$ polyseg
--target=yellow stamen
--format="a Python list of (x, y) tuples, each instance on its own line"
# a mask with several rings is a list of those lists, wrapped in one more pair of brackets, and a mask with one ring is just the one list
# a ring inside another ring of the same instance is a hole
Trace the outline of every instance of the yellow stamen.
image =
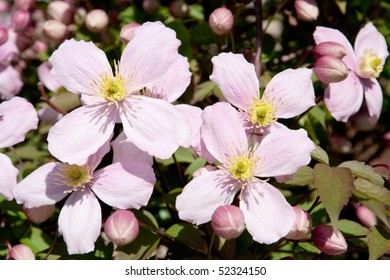
[(91, 181), (92, 177), (90, 173), (90, 168), (87, 166), (81, 166), (74, 164), (71, 165), (65, 164), (59, 168), (60, 173), (57, 174), (58, 176), (56, 183), (62, 184), (72, 188), (73, 189), (69, 191), (75, 191), (79, 189), (84, 189), (87, 184)]
[(241, 156), (228, 160), (231, 162), (231, 166), (227, 168), (233, 178), (240, 181), (246, 181), (250, 179), (253, 175), (254, 163), (252, 158), (249, 158), (245, 156)]
[(260, 100), (255, 100), (251, 105), (248, 111), (248, 115), (247, 119), (253, 123), (256, 127), (264, 127), (268, 126), (273, 123), (276, 122), (277, 118), (275, 117), (275, 113), (276, 109), (272, 101), (268, 100), (264, 100), (262, 99)]
[(359, 63), (356, 70), (357, 74), (362, 78), (378, 78), (384, 67), (380, 65), (382, 61), (374, 51), (370, 49), (366, 49), (363, 54), (359, 59)]

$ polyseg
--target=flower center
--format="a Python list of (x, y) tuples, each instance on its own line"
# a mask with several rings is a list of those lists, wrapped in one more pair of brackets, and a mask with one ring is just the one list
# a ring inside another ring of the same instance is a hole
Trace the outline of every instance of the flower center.
[(236, 158), (235, 157), (232, 161), (232, 165), (228, 168), (228, 170), (231, 174), (232, 177), (237, 180), (244, 180), (244, 181), (248, 180), (252, 177), (253, 173), (254, 165), (252, 159), (244, 156), (240, 156)]
[(276, 110), (273, 103), (267, 100), (260, 99), (262, 100), (255, 100), (251, 105), (251, 106), (248, 111), (248, 115), (247, 119), (253, 123), (256, 127), (265, 127), (275, 122), (276, 122), (277, 118), (275, 116), (275, 112)]
[(384, 67), (380, 65), (382, 61), (374, 51), (370, 49), (366, 49), (361, 57), (360, 58), (356, 73), (362, 78), (378, 78)]
[(71, 165), (65, 164), (58, 169), (61, 171), (60, 178), (58, 182), (67, 186), (71, 187), (73, 189), (70, 191), (76, 191), (80, 189), (84, 189), (87, 184), (91, 181), (92, 177), (90, 174), (90, 169), (86, 166), (81, 166), (74, 164)]
[(104, 98), (109, 100), (115, 103), (117, 103), (122, 100), (125, 96), (125, 91), (124, 80), (122, 76), (120, 74), (116, 73), (116, 77), (111, 77), (107, 75), (103, 75), (102, 80), (100, 86), (100, 91), (99, 95)]

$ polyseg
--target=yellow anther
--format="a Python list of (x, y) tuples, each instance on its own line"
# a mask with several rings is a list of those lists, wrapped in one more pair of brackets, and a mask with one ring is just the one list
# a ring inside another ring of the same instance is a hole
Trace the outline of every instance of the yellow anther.
[(370, 49), (366, 49), (363, 54), (359, 59), (359, 63), (356, 70), (357, 74), (362, 78), (378, 78), (384, 67), (380, 65), (382, 61), (374, 51)]
[(275, 122), (276, 122), (275, 112), (276, 110), (274, 105), (272, 101), (266, 100), (260, 99), (262, 100), (255, 100), (250, 106), (247, 119), (253, 123), (256, 127), (265, 127)]

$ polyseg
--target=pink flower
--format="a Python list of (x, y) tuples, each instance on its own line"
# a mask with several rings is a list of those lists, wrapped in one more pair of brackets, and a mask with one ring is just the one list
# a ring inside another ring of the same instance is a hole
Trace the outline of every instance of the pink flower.
[(242, 117), (245, 121), (248, 129), (259, 129), (263, 133), (267, 131), (271, 125), (275, 124), (278, 118), (290, 118), (302, 113), (311, 107), (315, 105), (314, 97), (314, 90), (311, 78), (312, 71), (308, 69), (288, 69), (274, 76), (265, 89), (264, 94), (260, 98), (259, 85), (259, 81), (256, 75), (254, 65), (246, 61), (242, 54), (222, 53), (211, 59), (214, 67), (210, 79), (216, 83), (221, 90), (226, 99), (233, 105), (242, 111)]
[(19, 93), (23, 85), (20, 74), (14, 67), (6, 65), (0, 65), (0, 99), (7, 100), (13, 97)]
[(213, 213), (219, 206), (231, 204), (239, 192), (239, 206), (243, 212), (247, 229), (256, 241), (269, 244), (274, 242), (287, 234), (294, 223), (295, 215), (291, 207), (280, 192), (266, 181), (259, 178), (279, 176), (293, 173), (300, 167), (310, 162), (310, 153), (314, 148), (312, 141), (307, 137), (307, 133), (302, 129), (295, 131), (284, 129), (278, 130), (265, 136), (260, 144), (250, 147), (245, 131), (239, 120), (239, 113), (228, 103), (221, 102), (205, 108), (202, 115), (204, 123), (201, 129), (202, 137), (208, 150), (220, 163), (219, 170), (202, 173), (185, 186), (183, 192), (177, 197), (176, 206), (180, 218), (195, 224), (202, 224), (210, 221)]
[(110, 147), (108, 140), (97, 152), (89, 157), (87, 163), (83, 165), (69, 164), (58, 162), (47, 163), (30, 174), (15, 187), (14, 195), (18, 203), (30, 208), (53, 204), (67, 197), (65, 204), (60, 213), (58, 222), (60, 231), (66, 243), (69, 254), (75, 254), (86, 253), (94, 250), (94, 243), (100, 234), (102, 220), (100, 207), (97, 197), (105, 203), (119, 209), (136, 208), (146, 205), (152, 193), (155, 180), (153, 169), (146, 163), (133, 161), (117, 162), (95, 171), (104, 155), (109, 151)]
[(363, 96), (368, 108), (370, 118), (376, 123), (380, 116), (383, 100), (382, 91), (376, 78), (378, 78), (386, 59), (389, 54), (384, 36), (376, 29), (374, 25), (370, 22), (363, 27), (358, 33), (355, 42), (354, 49), (346, 37), (339, 31), (335, 29), (323, 27), (317, 27), (313, 35), (316, 44), (331, 40), (343, 45), (347, 54), (342, 59), (350, 70), (348, 76), (345, 80), (338, 83), (330, 84), (325, 91), (325, 104), (332, 115), (337, 121), (347, 122), (350, 117), (359, 111), (363, 103)]
[(160, 22), (149, 23), (142, 25), (135, 30), (134, 37), (125, 48), (120, 61), (116, 66), (114, 75), (105, 54), (92, 43), (83, 41), (67, 40), (53, 54), (49, 61), (53, 66), (51, 72), (55, 79), (71, 92), (81, 94), (85, 105), (71, 112), (54, 125), (49, 132), (48, 139), (50, 152), (56, 157), (65, 162), (83, 164), (88, 156), (97, 151), (110, 136), (114, 128), (115, 122), (122, 122), (124, 131), (130, 141), (142, 150), (160, 158), (169, 158), (182, 142), (188, 137), (189, 129), (186, 121), (173, 105), (162, 99), (151, 98), (142, 94), (145, 87), (149, 87), (164, 75), (177, 58), (180, 42), (176, 39), (174, 31), (166, 27)]

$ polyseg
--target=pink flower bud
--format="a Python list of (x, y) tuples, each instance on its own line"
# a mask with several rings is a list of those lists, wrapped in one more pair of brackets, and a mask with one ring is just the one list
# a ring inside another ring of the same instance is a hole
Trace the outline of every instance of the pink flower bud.
[(56, 20), (48, 20), (44, 23), (43, 28), (43, 32), (48, 38), (49, 39), (55, 42), (60, 42), (65, 39), (66, 36), (68, 31), (67, 30), (67, 26), (61, 22)]
[(55, 210), (55, 206), (53, 205), (44, 205), (44, 206), (32, 208), (25, 208), (24, 206), (23, 210), (29, 220), (34, 223), (41, 223), (45, 221), (51, 216), (52, 216)]
[(122, 246), (130, 243), (138, 236), (139, 230), (138, 222), (136, 218), (132, 212), (128, 210), (116, 210), (113, 214), (109, 216), (104, 226), (104, 230), (108, 238), (114, 243), (119, 246)]
[(37, 40), (33, 43), (32, 47), (33, 51), (37, 54), (39, 54), (47, 52), (48, 48), (47, 44), (44, 42), (40, 40)]
[(73, 10), (72, 6), (68, 3), (63, 1), (54, 1), (50, 2), (47, 8), (47, 12), (49, 17), (52, 19), (59, 21), (67, 25), (71, 24), (73, 21)]
[(8, 1), (2, 0), (0, 0), (0, 13), (4, 13), (8, 12), (10, 8), (10, 3), (9, 5)]
[(26, 10), (19, 9), (14, 12), (11, 17), (11, 25), (14, 31), (18, 32), (23, 30), (29, 25), (31, 18), (31, 17), (30, 13)]
[(296, 240), (307, 240), (308, 238), (308, 234), (311, 232), (312, 222), (310, 215), (301, 208), (297, 206), (293, 206), (292, 208), (293, 208), (295, 215), (295, 221), (293, 226), (289, 233), (286, 236), (287, 239)]
[(16, 245), (11, 248), (9, 253), (7, 254), (6, 259), (11, 260), (35, 260), (35, 257), (31, 249), (27, 246), (22, 244), (17, 244), (19, 245)]
[(0, 45), (4, 44), (7, 41), (8, 37), (8, 29), (4, 27), (0, 26)]
[(107, 14), (104, 10), (98, 9), (94, 9), (96, 10), (91, 10), (86, 16), (85, 21), (87, 29), (92, 32), (100, 32), (104, 30), (107, 26), (109, 22), (109, 19)]
[(327, 42), (322, 42), (315, 46), (313, 53), (314, 55), (317, 59), (323, 56), (329, 56), (341, 59), (342, 58), (346, 55), (346, 52), (344, 46), (339, 43), (331, 41), (325, 41)]
[(366, 206), (356, 203), (354, 205), (356, 212), (356, 214), (359, 220), (362, 224), (368, 228), (374, 227), (377, 223), (377, 219), (375, 214), (369, 209)]
[(211, 221), (211, 225), (216, 235), (220, 236), (221, 238), (228, 239), (232, 239), (236, 238), (241, 235), (244, 230), (244, 216), (240, 208), (236, 206), (232, 205), (224, 205), (218, 207), (213, 213)]
[(345, 239), (340, 231), (334, 231), (332, 226), (321, 224), (316, 227), (312, 232), (312, 240), (315, 246), (322, 252), (329, 255), (338, 255), (346, 252), (348, 246)]
[(234, 20), (234, 19), (233, 15), (229, 9), (222, 7), (217, 9), (212, 12), (209, 18), (209, 24), (214, 33), (221, 35), (228, 33), (232, 28)]
[(341, 81), (347, 78), (349, 70), (345, 63), (340, 59), (328, 56), (323, 56), (318, 59), (315, 63), (314, 67), (314, 71), (317, 77), (321, 82), (329, 84), (330, 83), (336, 83)]
[(35, 4), (35, 0), (15, 0), (14, 6), (18, 9), (28, 10)]
[(390, 145), (390, 131), (388, 131), (383, 135), (383, 139), (386, 145)]
[(158, 0), (143, 0), (143, 10), (148, 14), (155, 14), (158, 10), (160, 6), (160, 1)]
[(125, 24), (127, 25), (123, 26), (120, 32), (120, 37), (121, 41), (123, 44), (127, 44), (133, 38), (135, 29), (141, 25), (137, 23), (131, 23), (129, 24)]
[(315, 0), (295, 0), (294, 6), (295, 8), (296, 13), (299, 19), (310, 22), (311, 21), (315, 21), (318, 17), (319, 13), (319, 9), (317, 4)]
[(187, 16), (189, 9), (189, 7), (187, 3), (183, 0), (173, 0), (169, 6), (169, 10), (172, 15), (177, 18), (183, 18)]

